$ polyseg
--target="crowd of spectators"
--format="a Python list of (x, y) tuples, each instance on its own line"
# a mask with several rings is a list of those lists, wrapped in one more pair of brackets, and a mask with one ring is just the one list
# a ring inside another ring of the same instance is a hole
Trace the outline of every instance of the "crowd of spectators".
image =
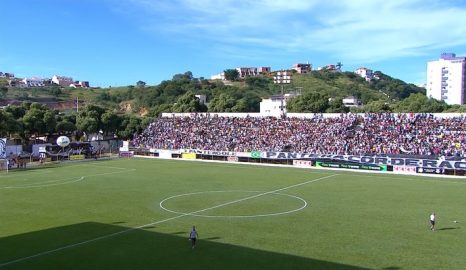
[(140, 147), (162, 149), (194, 149), (243, 152), (258, 151), (275, 151), (302, 152), (320, 154), (356, 155), (397, 154), (448, 156), (464, 157), (466, 153), (466, 118), (461, 117), (447, 118), (437, 118), (430, 114), (405, 114), (372, 113), (363, 115), (351, 114), (343, 114), (338, 117), (329, 118), (319, 114), (310, 119), (298, 118), (250, 117), (241, 118), (237, 117), (221, 117), (195, 114), (190, 117), (163, 117), (155, 119), (141, 134), (135, 136), (132, 142), (134, 146)]

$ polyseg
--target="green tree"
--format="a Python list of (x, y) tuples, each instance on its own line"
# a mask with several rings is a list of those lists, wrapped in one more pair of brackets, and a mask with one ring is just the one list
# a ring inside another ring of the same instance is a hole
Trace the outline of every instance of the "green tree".
[(125, 115), (122, 120), (121, 125), (117, 133), (118, 137), (124, 139), (132, 139), (134, 134), (136, 133), (140, 133), (142, 131), (141, 120), (140, 118), (133, 116), (131, 116)]
[(329, 105), (328, 97), (319, 93), (311, 92), (307, 92), (306, 94), (296, 97), (290, 100), (287, 104), (287, 109), (289, 112), (310, 113), (320, 113), (325, 112)]
[(73, 124), (77, 124), (76, 123), (77, 114), (75, 113), (69, 113), (71, 114), (67, 114), (64, 116), (62, 121), (67, 121)]
[(247, 78), (246, 76), (245, 82), (249, 88), (250, 87), (252, 89), (267, 89), (269, 86), (272, 80), (270, 78), (262, 77), (252, 77), (248, 76)]
[(203, 112), (207, 111), (207, 107), (205, 105), (201, 104), (199, 100), (195, 95), (193, 92), (189, 91), (183, 95), (178, 98), (176, 104), (173, 105), (173, 112)]
[(5, 110), (0, 110), (0, 137), (4, 137), (11, 134), (12, 133), (17, 131), (18, 126), (16, 120), (13, 115)]
[(392, 112), (392, 109), (388, 103), (382, 100), (377, 100), (379, 101), (372, 101), (368, 103), (363, 107), (362, 111), (367, 112)]
[(102, 122), (103, 130), (107, 135), (110, 132), (115, 132), (120, 128), (122, 120), (122, 118), (118, 115), (112, 112), (108, 111), (103, 114), (102, 114), (101, 118)]
[(151, 109), (149, 115), (153, 117), (157, 117), (161, 116), (162, 113), (167, 112), (172, 112), (172, 105), (168, 104), (163, 104), (161, 105), (155, 106), (155, 107)]
[(425, 95), (420, 93), (415, 93), (417, 94), (412, 94), (407, 98), (395, 104), (394, 109), (395, 112), (402, 112), (425, 113), (430, 113), (441, 112), (448, 109), (448, 105), (444, 101), (440, 101), (433, 99), (428, 99)]
[(193, 80), (194, 78), (193, 73), (190, 71), (188, 71), (184, 73), (185, 78), (189, 80)]
[(453, 105), (445, 111), (443, 112), (459, 113), (466, 113), (466, 105)]
[(349, 112), (349, 108), (345, 106), (344, 106), (342, 98), (335, 98), (330, 101), (329, 100), (329, 105), (327, 109), (326, 110), (327, 113), (345, 113)]
[(176, 74), (172, 77), (172, 81), (188, 81), (193, 80), (193, 75), (191, 71), (188, 71), (183, 74)]
[(137, 87), (141, 88), (144, 88), (146, 85), (147, 84), (143, 81), (140, 80), (136, 83)]
[(216, 96), (210, 101), (208, 111), (211, 112), (233, 112), (232, 108), (236, 105), (236, 102), (234, 98), (230, 95), (226, 93), (220, 93), (222, 94)]
[(237, 101), (235, 106), (230, 110), (233, 112), (252, 112), (248, 109), (249, 107), (249, 105), (247, 99), (243, 98)]
[(56, 127), (56, 131), (60, 134), (67, 134), (71, 133), (77, 129), (75, 124), (65, 119), (57, 123)]
[(44, 107), (41, 104), (37, 103), (32, 103), (29, 109), (25, 114), (22, 120), (22, 121), (24, 125), (24, 131), (26, 134), (30, 134), (41, 135), (45, 133), (46, 133), (46, 125), (44, 121), (44, 115), (46, 111)]
[(239, 79), (239, 72), (235, 69), (226, 69), (228, 70), (224, 70), (224, 75), (226, 80), (233, 81), (235, 81)]
[(247, 92), (242, 99), (242, 100), (246, 101), (247, 105), (247, 108), (242, 112), (259, 112), (260, 110), (260, 103), (262, 100), (260, 93), (256, 92)]
[(94, 105), (88, 105), (82, 110), (81, 110), (77, 116), (76, 121), (76, 126), (78, 130), (83, 132), (90, 133), (96, 133), (102, 128), (101, 117), (105, 112), (105, 109), (101, 107)]
[(94, 118), (90, 117), (78, 117), (76, 126), (78, 130), (83, 132), (90, 133), (94, 133), (98, 132), (99, 128), (99, 124), (100, 124), (98, 120)]
[(57, 121), (56, 118), (56, 112), (54, 111), (48, 110), (44, 112), (43, 120), (45, 127), (45, 131), (46, 133), (51, 134), (55, 132), (56, 130)]
[(26, 106), (16, 106), (12, 105), (14, 106), (8, 106), (3, 110), (11, 114), (15, 119), (21, 119), (25, 114), (27, 109)]
[(372, 80), (370, 85), (375, 89), (381, 91), (390, 96), (391, 99), (401, 100), (407, 98), (412, 94), (420, 93), (425, 94), (427, 89), (420, 87), (413, 84), (408, 84), (401, 80), (393, 78), (379, 71), (373, 73), (380, 79)]

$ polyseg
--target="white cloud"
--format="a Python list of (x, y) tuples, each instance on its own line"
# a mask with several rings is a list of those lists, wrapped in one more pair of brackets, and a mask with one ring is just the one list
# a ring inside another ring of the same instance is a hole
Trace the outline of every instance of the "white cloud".
[(254, 46), (292, 51), (317, 52), (327, 53), (346, 61), (367, 62), (392, 58), (424, 54), (441, 51), (445, 48), (466, 45), (466, 7), (458, 5), (457, 1), (415, 0), (374, 0), (370, 1), (364, 0), (320, 1), (316, 0), (260, 0), (254, 1), (234, 0), (125, 0), (149, 13), (145, 28), (158, 32), (182, 34), (187, 39), (202, 39), (218, 44), (228, 44), (228, 46)]

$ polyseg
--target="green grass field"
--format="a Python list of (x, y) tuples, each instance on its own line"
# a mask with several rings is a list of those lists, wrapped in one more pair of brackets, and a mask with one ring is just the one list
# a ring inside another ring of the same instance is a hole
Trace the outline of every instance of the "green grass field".
[[(0, 269), (270, 269), (466, 269), (466, 180), (373, 174), (361, 174), (350, 172), (180, 161), (170, 161), (134, 158), (91, 162), (72, 163), (0, 174)], [(188, 233), (192, 225), (196, 225), (200, 238), (195, 249), (191, 249)], [(436, 212), (438, 220), (437, 231), (429, 231), (428, 218), (432, 211)]]

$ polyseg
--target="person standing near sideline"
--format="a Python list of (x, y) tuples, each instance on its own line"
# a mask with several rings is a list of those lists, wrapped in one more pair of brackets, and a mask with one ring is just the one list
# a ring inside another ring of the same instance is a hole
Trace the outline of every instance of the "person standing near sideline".
[(431, 227), (429, 228), (433, 231), (435, 231), (435, 221), (436, 217), (434, 211), (430, 216), (430, 221)]
[(198, 237), (198, 234), (196, 230), (195, 226), (193, 226), (189, 236), (189, 239), (191, 240), (192, 246), (192, 248), (193, 250), (196, 244), (196, 241)]

